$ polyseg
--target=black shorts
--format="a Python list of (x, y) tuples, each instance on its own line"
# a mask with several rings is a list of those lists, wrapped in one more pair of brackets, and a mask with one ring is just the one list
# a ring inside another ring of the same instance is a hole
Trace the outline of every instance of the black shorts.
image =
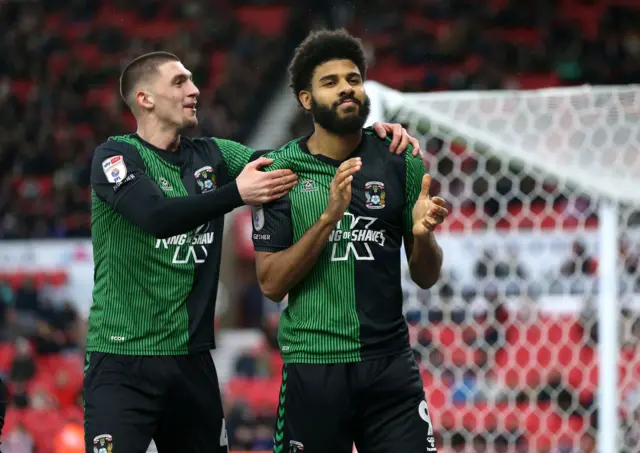
[(153, 438), (159, 453), (219, 453), (228, 451), (226, 431), (217, 375), (211, 355), (208, 351), (203, 353), (181, 356), (128, 356), (93, 352), (86, 356), (84, 385), (85, 413), (85, 440), (87, 453), (105, 453), (113, 451), (119, 453), (145, 453)]
[(351, 453), (354, 442), (359, 453), (414, 453), (437, 452), (433, 430), (427, 407), (421, 376), (412, 351), (397, 355), (358, 363), (325, 365), (307, 364), (284, 364), (274, 441), (274, 453)]

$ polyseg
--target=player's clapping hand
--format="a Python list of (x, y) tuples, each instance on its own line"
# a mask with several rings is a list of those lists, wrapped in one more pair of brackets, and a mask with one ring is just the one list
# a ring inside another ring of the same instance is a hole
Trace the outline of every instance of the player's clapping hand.
[(446, 201), (439, 197), (431, 197), (429, 193), (430, 192), (431, 176), (427, 174), (423, 176), (421, 191), (415, 204), (412, 212), (413, 220), (413, 228), (412, 230), (414, 237), (418, 237), (423, 236), (434, 231), (435, 228), (444, 221), (444, 219), (449, 213), (445, 207)]
[(389, 133), (393, 137), (389, 147), (390, 152), (400, 154), (406, 150), (409, 144), (413, 147), (412, 154), (416, 157), (422, 153), (419, 141), (415, 138), (408, 134), (407, 130), (398, 123), (389, 123), (375, 122), (372, 127), (380, 138), (385, 138)]
[(336, 223), (341, 220), (351, 200), (353, 175), (361, 169), (362, 165), (362, 160), (358, 157), (349, 159), (340, 165), (331, 183), (330, 188), (329, 200), (325, 212), (325, 214), (329, 221)]
[(260, 171), (260, 169), (272, 163), (274, 159), (269, 159), (261, 157), (246, 166), (236, 179), (236, 183), (241, 197), (246, 205), (258, 205), (267, 203), (276, 199), (280, 198), (289, 192), (289, 190), (297, 184), (298, 176), (288, 169), (276, 170), (268, 172)]

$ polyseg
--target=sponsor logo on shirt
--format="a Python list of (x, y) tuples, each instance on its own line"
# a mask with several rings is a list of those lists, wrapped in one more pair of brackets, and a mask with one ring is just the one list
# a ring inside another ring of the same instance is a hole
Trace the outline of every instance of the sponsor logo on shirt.
[(376, 230), (374, 227), (377, 219), (373, 217), (359, 216), (349, 213), (345, 213), (341, 221), (338, 222), (329, 237), (329, 241), (332, 245), (331, 261), (347, 261), (352, 255), (355, 260), (371, 261), (375, 259), (371, 246), (376, 245), (383, 247), (386, 240), (385, 230)]
[(176, 235), (166, 239), (156, 239), (155, 249), (169, 249), (174, 248), (172, 260), (172, 264), (186, 264), (192, 262), (196, 264), (201, 264), (205, 262), (208, 256), (208, 246), (214, 243), (215, 237), (215, 233), (209, 230), (211, 223), (209, 223), (199, 227), (194, 233)]

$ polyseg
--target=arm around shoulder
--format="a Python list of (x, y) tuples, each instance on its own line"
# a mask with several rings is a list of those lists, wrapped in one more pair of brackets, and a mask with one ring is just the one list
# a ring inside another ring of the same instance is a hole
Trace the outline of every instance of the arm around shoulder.
[(200, 195), (166, 198), (156, 183), (147, 174), (143, 160), (133, 146), (125, 143), (109, 141), (97, 148), (94, 154), (91, 169), (91, 185), (98, 198), (111, 206), (117, 212), (148, 234), (161, 239), (188, 232), (209, 221), (234, 209), (243, 203), (235, 183), (228, 184), (215, 191)]

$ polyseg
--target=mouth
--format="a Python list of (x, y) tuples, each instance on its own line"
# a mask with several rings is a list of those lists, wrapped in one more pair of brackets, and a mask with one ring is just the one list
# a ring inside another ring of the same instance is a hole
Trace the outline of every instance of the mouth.
[(352, 99), (346, 99), (339, 103), (340, 106), (346, 106), (357, 105), (359, 104), (356, 100)]
[(184, 105), (184, 109), (186, 109), (190, 110), (190, 111), (195, 113), (197, 109), (196, 108), (196, 104), (194, 101), (193, 103), (189, 103)]

